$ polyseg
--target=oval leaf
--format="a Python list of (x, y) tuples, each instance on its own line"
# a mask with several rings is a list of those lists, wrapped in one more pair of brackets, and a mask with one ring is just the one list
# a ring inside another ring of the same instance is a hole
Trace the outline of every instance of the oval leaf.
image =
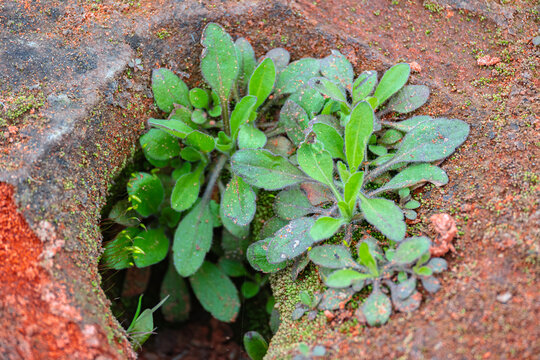
[(259, 107), (268, 97), (271, 93), (273, 89), (276, 77), (276, 68), (272, 59), (266, 58), (260, 63), (253, 73), (250, 79), (249, 84), (248, 91), (249, 95), (254, 95), (257, 99), (255, 106), (255, 109)]
[(244, 334), (243, 341), (246, 351), (251, 360), (262, 360), (264, 357), (268, 349), (268, 344), (262, 336), (262, 335), (255, 331), (249, 331)]
[(165, 195), (164, 188), (160, 180), (157, 176), (142, 172), (134, 174), (132, 178), (128, 181), (127, 190), (130, 200), (135, 210), (144, 217), (146, 217), (157, 212), (159, 207), (163, 200)]
[(386, 71), (377, 87), (373, 96), (378, 100), (378, 106), (382, 105), (385, 101), (402, 88), (406, 83), (409, 77), (410, 73), (410, 65), (406, 63), (400, 63), (395, 65)]
[(430, 91), (428, 87), (424, 85), (408, 85), (405, 86), (393, 96), (390, 99), (387, 105), (386, 109), (390, 111), (395, 111), (403, 114), (411, 112), (417, 109), (426, 103), (430, 95)]
[(286, 260), (292, 259), (306, 251), (311, 246), (315, 243), (309, 233), (315, 222), (312, 218), (305, 217), (293, 220), (283, 228), (276, 232), (274, 237), (270, 239), (267, 256), (268, 262), (272, 264), (277, 264)]
[(174, 104), (179, 104), (190, 108), (189, 95), (189, 90), (186, 84), (170, 70), (163, 68), (153, 70), (152, 75), (152, 90), (156, 104), (163, 112), (170, 113), (174, 108)]
[(424, 182), (430, 182), (437, 186), (441, 186), (447, 184), (449, 179), (445, 171), (438, 167), (437, 166), (425, 163), (415, 164), (408, 167), (403, 170), (382, 187), (376, 190), (375, 193), (390, 190), (395, 190), (403, 188), (407, 188)]
[(373, 111), (370, 105), (366, 102), (360, 102), (352, 111), (350, 118), (345, 127), (345, 143), (346, 155), (349, 166), (349, 170), (354, 174), (364, 159), (366, 146), (373, 131)]
[(376, 326), (384, 324), (387, 322), (392, 312), (392, 307), (390, 298), (381, 292), (381, 291), (377, 289), (371, 293), (371, 294), (362, 305), (362, 311), (366, 319), (367, 323), (371, 326)]
[(336, 50), (332, 50), (330, 55), (320, 60), (321, 71), (322, 75), (334, 82), (339, 84), (350, 91), (352, 86), (352, 82), (354, 74), (352, 66), (345, 56)]
[(391, 261), (399, 265), (411, 264), (419, 258), (430, 249), (431, 241), (426, 237), (411, 237), (402, 242), (397, 248)]
[(321, 148), (317, 149), (313, 144), (303, 143), (297, 151), (297, 160), (299, 165), (304, 172), (312, 178), (326, 185), (333, 186), (333, 162), (332, 157), (329, 152)]
[(274, 209), (276, 213), (281, 219), (288, 220), (299, 218), (312, 213), (312, 207), (306, 195), (297, 187), (284, 190), (277, 194), (274, 203)]
[(360, 193), (361, 200), (360, 203), (360, 207), (367, 221), (374, 226), (384, 235), (390, 239), (397, 242), (402, 241), (405, 235), (406, 230), (406, 226), (403, 213), (399, 207), (393, 202), (389, 200), (380, 198), (367, 198)]
[(242, 89), (245, 89), (254, 70), (256, 65), (256, 60), (254, 51), (250, 43), (244, 38), (238, 38), (235, 42), (235, 46), (238, 59), (239, 69), (239, 84)]
[(257, 101), (257, 97), (249, 95), (242, 98), (236, 105), (231, 115), (230, 121), (231, 133), (233, 139), (235, 139), (240, 128), (244, 124), (248, 122), (251, 112), (255, 109), (255, 105)]
[(311, 58), (303, 58), (288, 65), (279, 75), (276, 85), (276, 92), (279, 94), (291, 94), (298, 90), (308, 82), (312, 78), (319, 74), (320, 64), (319, 60)]
[(190, 172), (179, 177), (172, 191), (171, 196), (171, 207), (175, 210), (179, 212), (189, 209), (194, 204), (198, 197), (200, 189), (200, 180), (201, 170), (200, 168), (192, 172)]
[(221, 203), (221, 207), (224, 207), (223, 213), (237, 224), (241, 226), (244, 226), (250, 223), (255, 214), (256, 204), (256, 197), (253, 189), (238, 176), (233, 176), (226, 188), (222, 196)]
[(288, 265), (288, 261), (281, 262), (277, 264), (272, 264), (268, 262), (267, 258), (268, 246), (270, 242), (270, 239), (266, 239), (264, 240), (258, 241), (252, 244), (248, 247), (246, 256), (250, 264), (255, 270), (260, 271), (266, 273), (271, 273), (276, 272), (284, 268)]
[(341, 245), (323, 245), (313, 248), (309, 253), (309, 257), (311, 261), (318, 265), (323, 267), (335, 269), (339, 269), (347, 267), (355, 267), (357, 266), (356, 262), (352, 259), (349, 249)]
[(296, 145), (298, 145), (305, 140), (305, 135), (304, 130), (306, 130), (309, 122), (309, 118), (306, 112), (302, 107), (291, 100), (287, 100), (281, 110), (279, 117), (279, 125), (287, 134), (289, 138)]
[(135, 265), (140, 268), (149, 266), (158, 263), (166, 257), (169, 247), (169, 240), (162, 228), (152, 229), (140, 232), (133, 240), (133, 246), (138, 247), (143, 253), (137, 252), (133, 253)]
[(332, 288), (346, 288), (351, 286), (353, 282), (359, 280), (363, 280), (372, 277), (370, 274), (361, 273), (357, 271), (350, 269), (340, 269), (342, 270), (337, 270), (331, 273), (325, 280), (326, 285)]
[(310, 230), (310, 234), (314, 241), (319, 241), (330, 238), (335, 234), (344, 223), (344, 220), (341, 218), (336, 219), (331, 217), (323, 216), (317, 219), (314, 225)]

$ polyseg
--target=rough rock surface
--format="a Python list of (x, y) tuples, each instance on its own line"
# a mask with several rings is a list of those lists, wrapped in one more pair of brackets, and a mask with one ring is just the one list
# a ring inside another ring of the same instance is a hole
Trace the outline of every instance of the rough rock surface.
[[(135, 357), (123, 331), (108, 309), (108, 301), (99, 286), (97, 259), (100, 252), (99, 213), (114, 178), (130, 156), (146, 119), (154, 112), (148, 78), (153, 67), (164, 66), (189, 77), (189, 84), (198, 84), (199, 35), (205, 23), (218, 20), (235, 36), (244, 35), (254, 44), (257, 55), (279, 45), (288, 49), (294, 56), (325, 56), (336, 47), (350, 59), (357, 71), (374, 68), (381, 71), (398, 61), (416, 61), (422, 69), (410, 81), (429, 85), (434, 91), (428, 107), (421, 113), (465, 119), (472, 127), (471, 139), (444, 166), (452, 181), (444, 188), (424, 191), (418, 194), (424, 201), (422, 221), (416, 230), (428, 232), (426, 219), (438, 210), (455, 214), (461, 237), (454, 243), (461, 256), (447, 255), (451, 271), (442, 277), (443, 291), (426, 299), (417, 313), (393, 315), (389, 324), (381, 328), (365, 328), (352, 318), (353, 309), (346, 309), (329, 324), (323, 314), (313, 323), (287, 321), (299, 288), (318, 285), (313, 272), (305, 276), (305, 283), (290, 285), (283, 273), (273, 279), (273, 287), (284, 322), (272, 342), (268, 358), (280, 358), (297, 353), (297, 342), (326, 345), (331, 358), (528, 358), (539, 353), (535, 277), (538, 273), (538, 198), (539, 147), (538, 92), (538, 47), (533, 47), (535, 9), (529, 2), (519, 1), (509, 5), (480, 1), (374, 1), (360, 4), (356, 1), (230, 1), (217, 3), (194, 1), (24, 1), (8, 0), (0, 3), (0, 265), (0, 351), (9, 359), (56, 358), (99, 359)], [(505, 66), (478, 67), (475, 55), (500, 56)], [(144, 70), (138, 72), (127, 64), (134, 58), (141, 59)], [(496, 296), (508, 293), (513, 296), (503, 305)]]

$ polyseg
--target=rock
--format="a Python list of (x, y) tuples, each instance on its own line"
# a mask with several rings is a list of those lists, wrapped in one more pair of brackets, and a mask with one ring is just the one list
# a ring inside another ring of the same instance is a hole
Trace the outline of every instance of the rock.
[(414, 62), (409, 63), (412, 72), (420, 73), (422, 69), (422, 68), (416, 61), (412, 61)]
[(499, 57), (493, 57), (489, 55), (484, 55), (486, 56), (481, 57), (478, 59), (477, 60), (477, 64), (480, 66), (492, 66), (500, 62), (501, 61)]
[(505, 304), (512, 298), (512, 294), (509, 292), (505, 292), (501, 294), (499, 294), (496, 298), (498, 302)]

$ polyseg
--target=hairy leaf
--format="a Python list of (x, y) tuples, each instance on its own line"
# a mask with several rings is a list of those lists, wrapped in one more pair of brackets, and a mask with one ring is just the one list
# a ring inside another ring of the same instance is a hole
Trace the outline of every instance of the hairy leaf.
[(267, 259), (268, 247), (271, 239), (265, 239), (253, 243), (248, 247), (246, 256), (250, 264), (255, 270), (260, 271), (266, 273), (271, 273), (276, 272), (286, 267), (289, 263), (289, 261), (285, 261), (275, 264), (269, 263)]
[(270, 243), (268, 249), (267, 258), (269, 263), (276, 264), (296, 257), (304, 252), (316, 242), (311, 237), (309, 233), (311, 228), (315, 222), (312, 218), (304, 217), (303, 218), (295, 219), (275, 233), (274, 237), (270, 239)]
[(164, 112), (169, 113), (174, 109), (174, 104), (179, 104), (190, 108), (189, 96), (188, 94), (189, 90), (186, 84), (170, 70), (163, 68), (153, 70), (152, 75), (152, 89), (155, 101), (158, 107)]
[(152, 118), (148, 120), (149, 125), (151, 125), (161, 129), (170, 134), (179, 138), (184, 139), (187, 135), (193, 131), (193, 128), (188, 125), (184, 122), (179, 120), (172, 120), (174, 119), (169, 120), (155, 119)]
[(355, 172), (364, 160), (366, 146), (373, 130), (373, 111), (370, 105), (366, 102), (360, 102), (352, 111), (350, 118), (345, 127), (345, 141), (346, 155), (350, 171)]
[(410, 73), (410, 65), (406, 63), (400, 63), (395, 65), (385, 72), (380, 82), (375, 91), (373, 96), (378, 100), (378, 104), (381, 105), (389, 98), (403, 87), (407, 81), (409, 77)]
[(303, 143), (297, 151), (297, 160), (299, 165), (304, 172), (312, 178), (320, 182), (333, 187), (333, 162), (332, 157), (329, 152), (323, 149), (317, 149), (314, 145), (307, 143)]
[(386, 108), (390, 111), (395, 111), (403, 114), (411, 112), (417, 109), (426, 103), (429, 97), (430, 92), (428, 87), (424, 85), (408, 85), (405, 86), (393, 96), (390, 99), (388, 103)]
[(377, 84), (377, 72), (372, 70), (373, 71), (365, 71), (359, 75), (357, 79), (354, 81), (352, 95), (354, 105), (355, 104), (363, 100), (370, 95)]
[(282, 48), (274, 48), (267, 52), (264, 56), (265, 60), (267, 58), (272, 59), (275, 65), (277, 72), (281, 72), (282, 71), (286, 68), (289, 63), (290, 59), (290, 55), (288, 51), (286, 49)]
[(191, 146), (205, 153), (211, 152), (215, 147), (215, 141), (213, 137), (203, 132), (195, 130), (188, 134), (184, 140), (184, 143), (189, 146)]
[(404, 300), (410, 296), (416, 288), (416, 278), (414, 277), (410, 277), (410, 278), (400, 283), (396, 286), (396, 295), (399, 299)]
[(318, 90), (308, 86), (307, 85), (301, 88), (297, 91), (289, 96), (288, 100), (293, 102), (297, 104), (304, 109), (308, 116), (311, 118), (320, 112), (323, 107), (325, 100)]
[(273, 89), (276, 77), (276, 68), (272, 59), (268, 58), (262, 61), (255, 70), (252, 75), (249, 82), (248, 93), (256, 97), (257, 101), (255, 105), (256, 110), (268, 97), (271, 93)]
[(318, 90), (321, 94), (334, 100), (340, 102), (347, 104), (347, 100), (346, 95), (340, 87), (333, 82), (323, 77), (311, 78), (307, 85)]
[(311, 261), (318, 265), (323, 267), (335, 269), (339, 269), (349, 267), (356, 267), (358, 266), (351, 256), (349, 249), (341, 245), (321, 245), (313, 248), (309, 253), (309, 257)]
[(319, 60), (311, 58), (304, 58), (291, 63), (280, 73), (276, 85), (276, 93), (281, 94), (289, 94), (293, 93), (299, 89), (311, 79), (319, 74), (320, 64)]
[(305, 110), (293, 101), (287, 100), (282, 108), (280, 112), (279, 119), (279, 126), (285, 130), (288, 136), (295, 145), (298, 145), (305, 140), (305, 135), (304, 130), (306, 130), (308, 126), (309, 118)]
[(370, 295), (363, 304), (362, 311), (366, 319), (367, 323), (371, 326), (376, 326), (384, 324), (387, 322), (392, 312), (392, 307), (391, 302), (388, 296), (381, 292), (380, 290), (376, 289)]
[(205, 310), (209, 311), (215, 319), (225, 322), (233, 322), (236, 318), (238, 314), (240, 306), (240, 301), (236, 287), (230, 279), (215, 265), (209, 262), (205, 261), (196, 273), (189, 278), (192, 288), (197, 298)]
[(257, 101), (257, 97), (249, 95), (242, 98), (236, 105), (231, 115), (230, 121), (231, 133), (232, 138), (235, 139), (239, 130), (242, 125), (248, 122), (251, 112), (255, 109), (255, 105)]
[(290, 220), (302, 217), (311, 213), (313, 208), (306, 196), (304, 192), (297, 187), (284, 190), (277, 194), (274, 203), (274, 210), (279, 217), (285, 220)]
[(421, 281), (424, 288), (424, 289), (430, 293), (436, 293), (441, 287), (440, 281), (436, 278), (432, 276), (428, 276), (430, 277), (421, 277)]
[(133, 174), (132, 178), (128, 181), (127, 190), (131, 202), (134, 208), (141, 216), (146, 217), (157, 212), (160, 205), (164, 198), (164, 188), (159, 178), (155, 175), (150, 174), (148, 173), (141, 172)]
[(392, 262), (400, 265), (404, 265), (411, 264), (419, 258), (430, 249), (431, 241), (426, 237), (411, 237), (400, 243), (395, 252), (393, 257)]
[(429, 122), (433, 120), (433, 118), (429, 116), (422, 115), (420, 116), (414, 116), (409, 119), (403, 121), (397, 122), (386, 122), (384, 123), (385, 125), (396, 129), (400, 131), (407, 132), (411, 131), (413, 129), (417, 126), (425, 122)]
[(430, 259), (427, 265), (427, 266), (431, 268), (434, 273), (439, 273), (444, 271), (448, 269), (448, 265), (445, 259), (439, 258), (433, 258), (431, 259)]
[(169, 246), (169, 240), (161, 227), (156, 229), (152, 229), (140, 232), (133, 240), (133, 246), (138, 247), (143, 253), (136, 252), (132, 255), (136, 266), (140, 268), (149, 266), (159, 262), (165, 258), (168, 252)]
[(181, 176), (177, 181), (173, 189), (171, 196), (171, 207), (175, 210), (180, 212), (189, 209), (194, 204), (197, 199), (199, 195), (200, 187), (200, 182), (202, 167), (199, 167), (193, 172), (188, 173)]
[(244, 38), (238, 38), (235, 42), (235, 46), (238, 60), (239, 70), (239, 79), (238, 77), (239, 86), (244, 90), (247, 86), (250, 78), (256, 66), (256, 60), (254, 51), (250, 43)]
[(321, 60), (321, 71), (322, 75), (334, 82), (339, 84), (346, 89), (351, 90), (353, 78), (354, 74), (352, 66), (345, 56), (336, 50), (332, 50), (330, 55), (322, 59)]
[(404, 218), (403, 213), (399, 207), (392, 201), (380, 198), (367, 198), (360, 193), (361, 200), (360, 207), (367, 221), (378, 229), (384, 235), (390, 239), (397, 242), (402, 241), (405, 235), (406, 229), (406, 225), (403, 219)]
[(395, 176), (387, 183), (382, 187), (376, 190), (376, 194), (383, 191), (406, 188), (425, 182), (430, 182), (437, 186), (441, 186), (448, 183), (448, 176), (442, 169), (434, 165), (423, 163), (415, 164), (408, 167), (403, 170)]
[(336, 128), (328, 124), (320, 122), (316, 122), (312, 124), (313, 132), (317, 135), (317, 139), (330, 154), (335, 158), (345, 159), (344, 148), (344, 142), (343, 138)]
[(358, 246), (358, 250), (359, 262), (367, 268), (373, 276), (378, 276), (379, 272), (376, 261), (372, 254), (368, 245), (366, 242), (363, 242)]
[(351, 299), (355, 292), (352, 288), (338, 289), (328, 288), (323, 294), (322, 299), (318, 306), (319, 310), (337, 310), (343, 306)]
[(145, 134), (140, 137), (139, 141), (144, 154), (147, 159), (166, 160), (179, 156), (181, 148), (177, 138), (168, 134), (163, 130), (152, 128)]
[(240, 178), (240, 177), (233, 175), (222, 196), (221, 203), (221, 207), (224, 207), (223, 212), (226, 216), (230, 218), (237, 224), (241, 226), (244, 226), (250, 223), (255, 214), (256, 204), (256, 197), (253, 189)]
[(333, 272), (325, 279), (325, 283), (328, 287), (335, 288), (346, 288), (351, 286), (354, 281), (366, 279), (372, 277), (372, 275), (358, 272), (358, 271), (350, 269), (341, 269)]
[(344, 223), (344, 219), (340, 218), (334, 218), (326, 216), (322, 216), (317, 219), (314, 225), (311, 229), (310, 234), (314, 241), (318, 241), (330, 238), (335, 234)]
[(265, 134), (251, 123), (241, 125), (238, 135), (238, 147), (241, 149), (255, 149), (264, 147), (266, 143), (267, 139)]

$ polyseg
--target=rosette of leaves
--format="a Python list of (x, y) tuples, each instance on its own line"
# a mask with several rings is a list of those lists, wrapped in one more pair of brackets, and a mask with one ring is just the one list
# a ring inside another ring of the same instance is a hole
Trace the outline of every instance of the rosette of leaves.
[(462, 120), (417, 116), (401, 121), (380, 120), (387, 113), (405, 114), (418, 108), (427, 101), (429, 91), (424, 85), (406, 85), (410, 72), (409, 64), (398, 64), (390, 68), (377, 82), (377, 73), (373, 71), (364, 72), (353, 81), (352, 67), (343, 55), (336, 51), (321, 61), (321, 76), (310, 79), (304, 93), (315, 89), (324, 100), (320, 111), (317, 115), (306, 110), (310, 103), (302, 105), (290, 96), (281, 110), (279, 132), (285, 132), (297, 149), (295, 155), (277, 154), (265, 149), (241, 149), (231, 157), (232, 171), (249, 185), (270, 190), (279, 190), (275, 205), (277, 215), (288, 223), (265, 238), (248, 247), (248, 259), (254, 268), (266, 272), (276, 272), (294, 261), (295, 274), (307, 264), (306, 252), (320, 242), (331, 238), (340, 231), (344, 232), (343, 244), (347, 247), (352, 243), (352, 227), (356, 224), (370, 224), (394, 246), (404, 241), (406, 234), (405, 217), (414, 219), (419, 202), (411, 199), (410, 190), (427, 182), (441, 186), (449, 182), (446, 173), (435, 164), (452, 154), (465, 140), (469, 133), (469, 126)]
[[(229, 170), (229, 158), (241, 149), (260, 149), (267, 145), (267, 135), (257, 127), (269, 109), (287, 97), (293, 96), (313, 77), (320, 75), (320, 60), (307, 58), (289, 63), (290, 55), (284, 48), (273, 49), (257, 61), (252, 47), (245, 38), (235, 40), (220, 26), (211, 22), (204, 29), (201, 40), (203, 48), (200, 67), (205, 84), (192, 90), (173, 71), (163, 68), (154, 70), (152, 76), (152, 88), (156, 106), (163, 112), (164, 117), (148, 119), (150, 130), (140, 138), (141, 148), (151, 168), (134, 174), (127, 187), (129, 198), (116, 205), (108, 217), (130, 228), (109, 244), (102, 259), (116, 269), (132, 266), (149, 266), (163, 260), (169, 252), (171, 263), (162, 285), (162, 297), (169, 294), (170, 298), (162, 310), (166, 318), (175, 321), (185, 320), (189, 311), (189, 284), (198, 300), (213, 316), (222, 321), (234, 321), (239, 311), (239, 292), (232, 281), (231, 277), (246, 277), (239, 291), (245, 299), (255, 296), (268, 279), (260, 274), (250, 275), (243, 265), (250, 227), (256, 211), (257, 189)], [(222, 228), (220, 242), (214, 245), (214, 228)], [(207, 260), (207, 255), (212, 250), (218, 260), (214, 263)]]

